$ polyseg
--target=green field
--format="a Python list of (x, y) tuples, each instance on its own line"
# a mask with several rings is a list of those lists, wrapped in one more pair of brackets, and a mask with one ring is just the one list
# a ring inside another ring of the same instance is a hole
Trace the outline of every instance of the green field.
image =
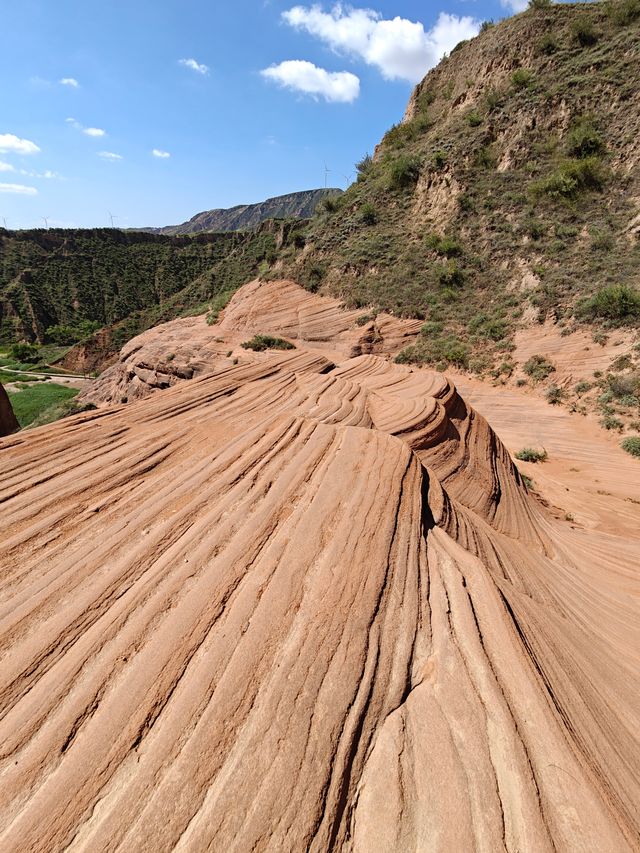
[(76, 389), (52, 383), (28, 385), (21, 390), (8, 393), (10, 401), (21, 428), (28, 426), (41, 417), (46, 410), (57, 408), (62, 404), (74, 398), (79, 393)]

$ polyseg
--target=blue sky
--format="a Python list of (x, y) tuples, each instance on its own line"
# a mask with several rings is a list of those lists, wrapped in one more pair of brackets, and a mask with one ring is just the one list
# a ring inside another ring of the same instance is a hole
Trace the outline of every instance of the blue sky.
[(108, 225), (110, 212), (121, 227), (175, 224), (202, 210), (261, 200), (270, 196), (323, 185), (325, 163), (331, 170), (329, 185), (347, 186), (356, 161), (377, 143), (386, 129), (401, 117), (414, 83), (441, 54), (475, 31), (481, 21), (511, 13), (523, 0), (505, 0), (511, 9), (494, 0), (446, 0), (441, 4), (402, 0), (346, 5), (283, 2), (279, 0), (110, 0), (15, 0), (3, 9), (3, 48), (0, 54), (0, 224), (5, 217), (9, 228), (42, 227), (44, 221), (63, 227)]

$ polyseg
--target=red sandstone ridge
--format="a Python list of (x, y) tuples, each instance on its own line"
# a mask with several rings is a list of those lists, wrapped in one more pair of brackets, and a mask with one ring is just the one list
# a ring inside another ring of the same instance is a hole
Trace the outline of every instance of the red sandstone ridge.
[[(298, 349), (285, 353), (247, 353), (246, 364), (212, 363), (208, 373), (132, 403), (100, 409), (1, 440), (0, 589), (0, 847), (3, 851), (98, 850), (394, 850), (629, 851), (637, 849), (640, 760), (638, 745), (638, 548), (610, 534), (580, 530), (555, 520), (530, 497), (501, 442), (442, 374), (402, 367), (373, 354), (349, 357), (357, 331), (299, 293), (300, 311), (274, 304), (273, 331), (287, 330)], [(236, 299), (214, 335), (239, 335), (264, 323), (242, 307), (251, 288)], [(196, 357), (189, 339), (182, 364)], [(336, 340), (317, 340), (331, 327)]]
[(19, 425), (14, 413), (9, 399), (4, 387), (0, 384), (0, 437), (8, 435), (19, 429)]
[(82, 393), (80, 399), (97, 404), (126, 402), (142, 398), (150, 393), (237, 363), (250, 364), (264, 356), (242, 348), (241, 344), (257, 334), (277, 335), (303, 347), (320, 351), (332, 359), (371, 353), (394, 355), (413, 340), (422, 325), (420, 321), (399, 319), (383, 312), (369, 319), (362, 310), (345, 310), (340, 300), (313, 295), (291, 281), (264, 282), (256, 280), (238, 290), (214, 326), (207, 325), (205, 316), (176, 320), (151, 329), (128, 342), (122, 350), (119, 359)]

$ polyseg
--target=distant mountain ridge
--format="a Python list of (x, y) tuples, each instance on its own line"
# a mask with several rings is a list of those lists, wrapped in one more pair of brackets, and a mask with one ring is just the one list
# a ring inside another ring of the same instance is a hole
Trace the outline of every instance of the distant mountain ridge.
[(271, 198), (255, 204), (239, 205), (226, 209), (213, 209), (196, 214), (189, 220), (180, 225), (139, 229), (146, 232), (169, 235), (179, 235), (203, 232), (225, 232), (247, 230), (256, 227), (266, 220), (274, 218), (308, 218), (312, 216), (319, 203), (328, 196), (341, 194), (342, 190), (335, 188), (324, 188), (297, 192)]

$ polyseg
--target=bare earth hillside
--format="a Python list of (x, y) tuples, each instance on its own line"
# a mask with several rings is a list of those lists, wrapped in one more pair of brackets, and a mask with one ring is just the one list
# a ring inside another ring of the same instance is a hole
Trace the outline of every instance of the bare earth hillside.
[[(355, 353), (366, 330), (335, 302), (278, 282), (279, 302), (263, 313), (270, 286), (254, 282), (239, 292), (216, 326), (193, 327), (201, 338), (168, 363), (188, 364), (211, 343), (209, 369), (126, 405), (112, 405), (0, 441), (3, 476), (0, 485), (0, 739), (0, 849), (9, 851), (94, 850), (399, 850), (624, 851), (637, 849), (640, 760), (638, 745), (638, 533), (611, 531), (604, 512), (591, 525), (570, 523), (530, 495), (502, 442), (445, 375), (389, 362), (403, 335), (399, 320), (373, 327), (377, 351)], [(242, 350), (248, 334), (279, 335), (296, 347), (286, 352)], [(146, 334), (137, 343), (158, 358), (161, 346)], [(136, 358), (123, 353), (117, 385)], [(228, 349), (246, 352), (244, 361), (227, 360)], [(173, 347), (171, 323), (161, 337)], [(638, 478), (627, 487), (638, 500)]]

